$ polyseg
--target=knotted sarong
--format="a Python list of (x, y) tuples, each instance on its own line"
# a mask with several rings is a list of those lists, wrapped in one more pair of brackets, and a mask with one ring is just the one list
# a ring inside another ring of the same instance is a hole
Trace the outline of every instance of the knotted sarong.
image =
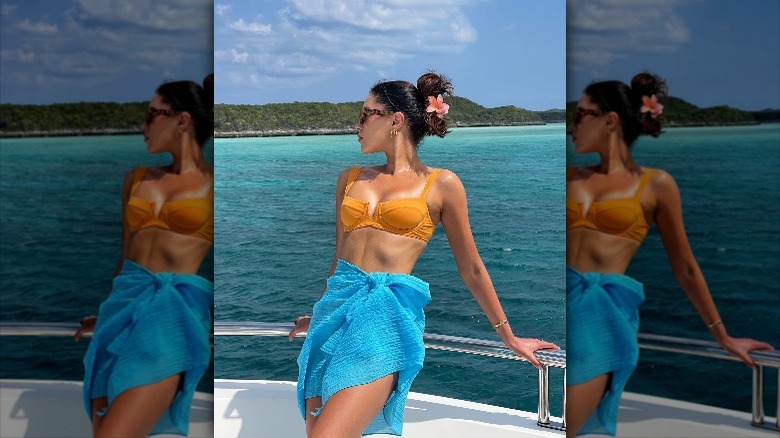
[(128, 389), (158, 382), (172, 376), (183, 373), (181, 388), (170, 407), (152, 430), (152, 434), (166, 433), (188, 435), (190, 409), (197, 383), (209, 366), (211, 354), (209, 337), (212, 325), (213, 285), (208, 280), (193, 274), (154, 273), (129, 260), (124, 260), (122, 271), (114, 278), (112, 291), (106, 301), (101, 304), (94, 333), (84, 358), (85, 372), (83, 395), (86, 411), (91, 420), (91, 399), (108, 397), (109, 409), (114, 399)]
[(425, 322), (423, 308), (430, 300), (429, 284), (416, 277), (404, 274), (368, 273), (343, 260), (338, 260), (335, 272), (327, 281), (327, 290), (315, 305), (308, 334), (298, 358), (299, 370), (297, 394), (300, 413), (306, 418), (305, 399), (322, 396), (323, 407), (336, 392), (349, 387), (370, 383), (398, 371), (398, 384), (383, 409), (372, 422), (364, 434), (387, 433), (401, 436), (404, 414), (404, 407), (412, 381), (423, 366), (424, 354), (423, 334)]
[(597, 433), (615, 435), (619, 402), (626, 383), (637, 364), (639, 353), (637, 336), (639, 323), (638, 307), (644, 301), (643, 284), (627, 276), (618, 274), (587, 273), (583, 274), (567, 266), (567, 385), (581, 384), (604, 374), (612, 373), (611, 383), (596, 410), (577, 434)]

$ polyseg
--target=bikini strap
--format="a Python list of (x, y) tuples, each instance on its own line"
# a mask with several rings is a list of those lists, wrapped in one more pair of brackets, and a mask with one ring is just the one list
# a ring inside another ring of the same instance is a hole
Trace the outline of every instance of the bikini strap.
[(428, 194), (432, 187), (435, 181), (442, 169), (434, 169), (429, 175), (426, 180), (426, 185), (423, 192), (421, 197), (422, 199), (426, 199)]
[(349, 191), (351, 187), (354, 183), (362, 171), (363, 167), (355, 167), (351, 168), (349, 173), (347, 183), (345, 187), (344, 195), (346, 195)]
[(130, 193), (134, 193), (137, 187), (143, 179), (148, 171), (148, 167), (139, 167), (135, 169), (132, 185)]
[(654, 173), (654, 169), (648, 169), (642, 177), (640, 181), (640, 184), (636, 194), (635, 195), (635, 199), (640, 199), (644, 190), (648, 183), (652, 174)]

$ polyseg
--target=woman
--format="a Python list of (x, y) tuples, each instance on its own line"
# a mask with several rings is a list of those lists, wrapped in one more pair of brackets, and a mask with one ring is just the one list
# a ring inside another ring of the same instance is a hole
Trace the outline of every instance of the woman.
[(147, 110), (143, 131), (149, 154), (170, 153), (174, 159), (170, 165), (162, 167), (139, 167), (127, 173), (123, 187), (123, 234), (122, 255), (109, 297), (101, 306), (97, 317), (85, 317), (75, 339), (94, 329), (94, 334), (85, 357), (84, 402), (93, 424), (93, 436), (98, 437), (115, 437), (146, 436), (150, 433), (172, 433), (186, 435), (188, 431), (190, 406), (197, 383), (208, 367), (211, 355), (209, 337), (212, 322), (213, 284), (195, 274), (213, 245), (213, 170), (202, 154), (201, 146), (213, 133), (212, 94), (208, 94), (195, 82), (180, 81), (162, 84), (157, 90)]
[(464, 186), (453, 172), (429, 167), (422, 163), (416, 151), (425, 135), (446, 136), (448, 106), (443, 99), (453, 91), (449, 80), (431, 71), (418, 79), (417, 86), (405, 81), (380, 82), (372, 88), (361, 111), (357, 131), (362, 153), (385, 153), (386, 165), (346, 169), (338, 178), (336, 196), (336, 251), (326, 288), (311, 317), (299, 317), (290, 335), (291, 341), (298, 332), (309, 331), (299, 358), (298, 400), (309, 437), (332, 436), (351, 437), (375, 433), (401, 434), (405, 401), (412, 381), (422, 367), (424, 352), (422, 337), (424, 326), (423, 308), (430, 300), (429, 285), (410, 273), (440, 221), (443, 225), (462, 278), (507, 347), (536, 366), (541, 365), (533, 355), (534, 350), (558, 347), (549, 342), (515, 337), (477, 250), (469, 224)]
[(598, 152), (601, 163), (590, 167), (567, 169), (567, 378), (567, 436), (589, 433), (615, 434), (618, 406), (623, 387), (638, 362), (638, 307), (644, 300), (642, 284), (624, 275), (631, 260), (639, 248), (650, 226), (656, 223), (676, 278), (715, 339), (725, 350), (752, 366), (748, 351), (756, 349), (772, 349), (770, 345), (750, 339), (735, 339), (728, 335), (692, 252), (684, 229), (679, 191), (672, 177), (662, 169), (643, 168), (633, 160), (630, 147), (640, 135), (660, 136), (662, 103), (667, 93), (665, 81), (648, 73), (640, 73), (634, 77), (630, 86), (618, 81), (594, 83), (587, 87), (577, 106), (572, 133), (576, 153)]

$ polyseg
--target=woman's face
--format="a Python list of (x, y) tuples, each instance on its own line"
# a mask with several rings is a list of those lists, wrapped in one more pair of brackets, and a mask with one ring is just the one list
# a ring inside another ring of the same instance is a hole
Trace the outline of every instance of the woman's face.
[(146, 115), (143, 126), (144, 141), (147, 143), (147, 151), (152, 154), (169, 151), (174, 147), (176, 139), (176, 133), (178, 122), (178, 114), (172, 110), (169, 104), (165, 103), (159, 95), (155, 94), (147, 109)]
[(389, 140), (392, 122), (391, 113), (387, 112), (382, 104), (377, 101), (374, 95), (370, 94), (365, 100), (361, 111), (358, 123), (356, 126), (358, 133), (358, 139), (361, 145), (361, 151), (366, 154), (381, 151), (389, 144)]
[(599, 147), (606, 144), (605, 138), (607, 113), (600, 110), (596, 104), (592, 102), (590, 98), (587, 94), (583, 94), (579, 101), (576, 108), (572, 133), (572, 139), (575, 145), (575, 151), (578, 153), (585, 153), (597, 151)]

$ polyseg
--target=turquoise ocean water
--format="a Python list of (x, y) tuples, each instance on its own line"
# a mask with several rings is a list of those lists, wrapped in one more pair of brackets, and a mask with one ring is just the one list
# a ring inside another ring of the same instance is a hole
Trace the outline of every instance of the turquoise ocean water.
[[(0, 139), (0, 321), (77, 322), (84, 316), (96, 314), (100, 303), (107, 297), (121, 251), (121, 189), (125, 172), (140, 165), (162, 165), (170, 162), (169, 156), (150, 156), (141, 135), (12, 139)], [(82, 358), (88, 344), (85, 340), (77, 344), (72, 338), (22, 337), (1, 337), (0, 377), (70, 380), (81, 380), (83, 376)], [(213, 258), (210, 254), (199, 273), (209, 279), (213, 278)], [(213, 390), (211, 370), (202, 380), (199, 390)], [(207, 148), (207, 156), (214, 152)]]
[[(780, 123), (754, 126), (669, 129), (657, 139), (643, 137), (634, 145), (633, 154), (639, 165), (664, 169), (673, 176), (681, 192), (684, 222), (693, 252), (701, 268), (726, 328), (731, 336), (756, 338), (780, 347)], [(752, 371), (741, 363), (641, 350), (638, 369), (627, 384), (626, 390), (725, 407), (750, 412)], [(712, 340), (705, 326), (673, 276), (657, 229), (653, 227), (626, 273), (644, 283), (646, 300), (640, 309), (640, 332)], [(765, 374), (767, 381), (766, 412), (775, 412), (777, 373), (769, 369)], [(597, 155), (575, 156), (569, 136), (568, 147), (569, 165), (598, 163)]]
[[(292, 322), (297, 315), (308, 314), (321, 293), (335, 251), (335, 183), (340, 171), (349, 166), (383, 164), (384, 155), (362, 156), (355, 134), (339, 136), (219, 139), (215, 143), (216, 181), (215, 320), (224, 321)], [(564, 124), (529, 127), (456, 129), (444, 139), (427, 138), (420, 148), (421, 159), (428, 165), (450, 169), (459, 175), (467, 191), (471, 224), (478, 247), (516, 334), (544, 338), (565, 347), (565, 249)], [(425, 365), (411, 390), (532, 411), (536, 412), (538, 379), (536, 370), (527, 363), (428, 350)], [(499, 340), (460, 278), (444, 232), (439, 228), (412, 272), (431, 284), (432, 301), (426, 308), (427, 332)], [(291, 344), (284, 338), (219, 337), (215, 351), (215, 375), (219, 378), (297, 380), (296, 360), (302, 341)], [(562, 372), (556, 370), (551, 379), (553, 414), (561, 415)]]

